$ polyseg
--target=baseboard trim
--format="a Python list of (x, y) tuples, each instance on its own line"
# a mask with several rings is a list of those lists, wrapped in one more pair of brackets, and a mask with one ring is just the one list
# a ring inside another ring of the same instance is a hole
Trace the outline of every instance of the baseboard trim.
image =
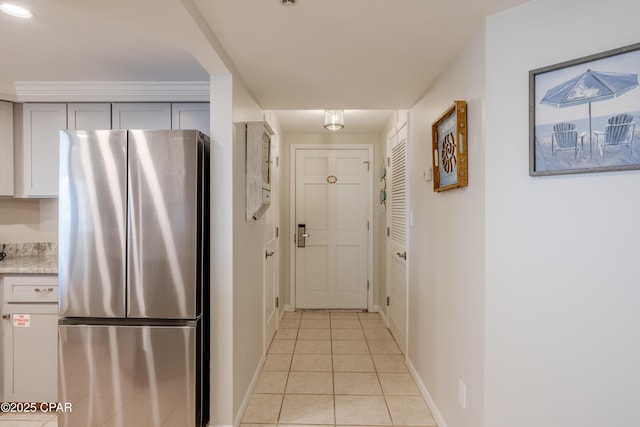
[(429, 409), (438, 427), (448, 427), (447, 424), (430, 394), (427, 388), (418, 374), (410, 359), (406, 358), (406, 363), (410, 373), (411, 374), (419, 389), (426, 402)]
[(291, 306), (292, 305), (287, 304), (285, 305), (284, 306), (284, 312), (294, 312), (295, 310), (296, 309)]
[(388, 326), (388, 319), (386, 315), (379, 305), (375, 305), (374, 307), (374, 311), (378, 313), (382, 320), (384, 324)]
[(251, 382), (245, 395), (243, 399), (238, 412), (235, 417), (234, 421), (234, 425), (229, 427), (239, 427), (242, 421), (242, 418), (246, 410), (256, 385), (256, 384), (265, 362), (265, 356), (263, 355), (258, 365)]

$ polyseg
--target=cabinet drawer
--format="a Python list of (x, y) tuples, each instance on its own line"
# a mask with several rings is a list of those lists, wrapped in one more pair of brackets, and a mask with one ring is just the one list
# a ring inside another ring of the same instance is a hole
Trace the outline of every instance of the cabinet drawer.
[(58, 302), (58, 288), (56, 276), (32, 276), (5, 276), (3, 281), (4, 283), (4, 300), (6, 303), (27, 302)]

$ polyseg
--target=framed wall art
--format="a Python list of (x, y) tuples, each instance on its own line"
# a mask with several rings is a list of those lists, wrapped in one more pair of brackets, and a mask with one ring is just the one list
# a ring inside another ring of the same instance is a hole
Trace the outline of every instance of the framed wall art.
[(534, 70), (529, 72), (529, 146), (530, 156), (529, 175), (534, 176), (568, 174), (621, 170), (640, 169), (640, 90), (638, 86), (638, 73), (640, 69), (640, 43)]
[(467, 105), (465, 101), (455, 101), (432, 125), (434, 191), (438, 192), (468, 186), (467, 137)]

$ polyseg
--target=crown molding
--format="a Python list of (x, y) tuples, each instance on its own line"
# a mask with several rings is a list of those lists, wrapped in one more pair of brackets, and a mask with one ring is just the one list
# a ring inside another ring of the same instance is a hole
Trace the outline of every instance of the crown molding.
[(210, 102), (210, 82), (206, 81), (186, 82), (182, 81), (174, 82), (142, 82), (85, 81), (63, 82), (37, 81), (14, 81), (15, 91), (15, 97), (18, 102)]

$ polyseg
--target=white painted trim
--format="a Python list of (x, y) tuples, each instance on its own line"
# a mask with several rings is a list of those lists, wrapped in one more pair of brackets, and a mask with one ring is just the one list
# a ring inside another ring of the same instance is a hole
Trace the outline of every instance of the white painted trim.
[(294, 312), (295, 310), (291, 305), (287, 304), (285, 304), (281, 313), (281, 319), (283, 319), (285, 314), (285, 312)]
[(388, 318), (384, 311), (379, 305), (375, 305), (372, 311), (371, 309), (370, 311), (377, 312), (381, 318), (381, 319), (387, 328), (388, 328)]
[(430, 394), (427, 388), (418, 374), (410, 359), (407, 356), (406, 363), (409, 371), (417, 385), (422, 395), (425, 400), (430, 411), (438, 427), (448, 427), (447, 424)]
[(37, 81), (16, 81), (15, 86), (15, 97), (18, 102), (166, 102), (210, 102), (210, 82), (206, 81), (176, 81), (172, 82), (122, 81), (118, 82), (102, 81), (79, 81), (59, 82)]
[(292, 144), (290, 147), (290, 168), (289, 172), (290, 186), (289, 202), (290, 206), (290, 258), (289, 262), (290, 270), (290, 294), (289, 292), (290, 304), (285, 307), (293, 308), (289, 311), (295, 311), (296, 292), (295, 263), (296, 244), (293, 237), (296, 233), (295, 209), (296, 205), (295, 189), (296, 171), (296, 150), (338, 150), (342, 149), (359, 150), (366, 149), (368, 153), (369, 169), (368, 191), (369, 195), (368, 202), (368, 219), (370, 226), (368, 232), (368, 274), (370, 285), (367, 295), (367, 309), (371, 311), (373, 304), (374, 287), (377, 285), (373, 279), (373, 230), (375, 226), (373, 220), (373, 194), (374, 190), (373, 175), (373, 155), (374, 149), (373, 144)]
[(247, 392), (246, 392), (238, 411), (234, 419), (234, 427), (239, 427), (242, 421), (242, 419), (247, 408), (252, 395), (261, 372), (266, 359), (264, 355), (260, 361), (249, 386)]

